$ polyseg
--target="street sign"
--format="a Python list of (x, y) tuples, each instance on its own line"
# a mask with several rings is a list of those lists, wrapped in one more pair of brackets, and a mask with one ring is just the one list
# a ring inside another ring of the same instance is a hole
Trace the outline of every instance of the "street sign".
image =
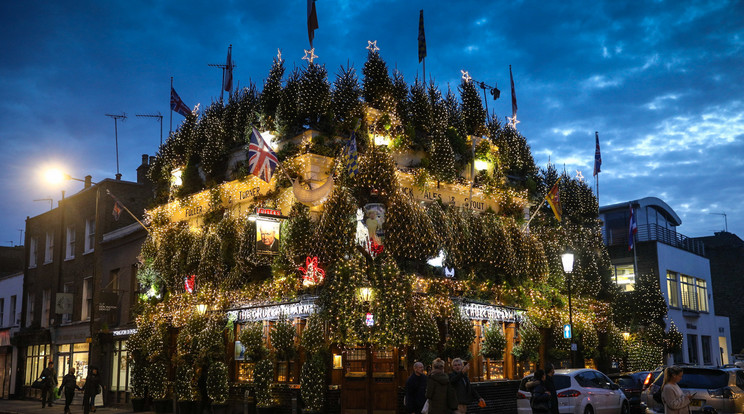
[(577, 344), (575, 343), (571, 343), (571, 351), (577, 351)]
[(569, 324), (565, 324), (563, 328), (564, 339), (571, 339), (572, 337), (572, 332), (571, 325)]

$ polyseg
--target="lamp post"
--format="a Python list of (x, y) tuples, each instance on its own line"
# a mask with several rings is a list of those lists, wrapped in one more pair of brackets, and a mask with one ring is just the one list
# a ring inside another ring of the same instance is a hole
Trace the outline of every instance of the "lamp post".
[(573, 368), (575, 364), (575, 347), (573, 335), (572, 310), (571, 274), (573, 272), (574, 258), (574, 254), (570, 252), (566, 252), (561, 255), (561, 258), (564, 272), (567, 274), (568, 294), (569, 306), (569, 334), (571, 341), (571, 350), (570, 348), (571, 356), (571, 368)]

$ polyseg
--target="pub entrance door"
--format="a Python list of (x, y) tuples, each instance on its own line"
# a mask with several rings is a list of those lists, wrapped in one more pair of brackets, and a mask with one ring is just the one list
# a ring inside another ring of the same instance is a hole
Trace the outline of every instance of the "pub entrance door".
[(344, 354), (344, 376), (341, 389), (342, 397), (342, 413), (347, 414), (395, 414), (398, 401), (397, 392), (398, 358), (399, 350), (395, 348), (374, 348), (373, 347), (348, 348)]

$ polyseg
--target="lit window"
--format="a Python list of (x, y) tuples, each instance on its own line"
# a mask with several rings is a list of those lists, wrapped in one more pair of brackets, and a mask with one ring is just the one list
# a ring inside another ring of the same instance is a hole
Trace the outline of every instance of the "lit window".
[(680, 286), (682, 302), (682, 308), (692, 310), (698, 310), (698, 307), (695, 283), (695, 278), (688, 276), (684, 275), (680, 275)]
[(629, 291), (633, 291), (635, 287), (635, 277), (634, 268), (633, 264), (627, 264), (623, 265), (614, 265), (615, 281), (618, 286), (619, 286), (620, 290), (625, 292)]
[(707, 284), (705, 280), (701, 279), (696, 279), (697, 306), (697, 310), (704, 312), (708, 312), (708, 303), (707, 288)]
[(668, 302), (669, 306), (680, 308), (679, 300), (678, 273), (667, 271), (667, 288)]

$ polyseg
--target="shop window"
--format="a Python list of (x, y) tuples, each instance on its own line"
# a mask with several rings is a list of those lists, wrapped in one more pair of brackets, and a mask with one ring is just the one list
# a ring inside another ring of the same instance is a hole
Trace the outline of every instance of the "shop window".
[(44, 345), (34, 345), (28, 346), (26, 351), (25, 374), (24, 384), (29, 386), (37, 379), (41, 376), (41, 373), (46, 366), (48, 361), (51, 360), (50, 349), (49, 343)]
[(253, 382), (254, 375), (255, 363), (253, 362), (238, 362), (237, 365), (238, 369), (237, 370), (237, 378), (238, 382)]
[(112, 374), (111, 391), (117, 391), (128, 392), (129, 390), (130, 367), (128, 363), (129, 352), (126, 346), (126, 340), (114, 342), (114, 349), (112, 355)]
[(89, 343), (76, 343), (72, 345), (72, 354), (71, 359), (72, 367), (76, 368), (76, 373), (75, 373), (78, 383), (83, 383), (88, 374), (88, 365)]

